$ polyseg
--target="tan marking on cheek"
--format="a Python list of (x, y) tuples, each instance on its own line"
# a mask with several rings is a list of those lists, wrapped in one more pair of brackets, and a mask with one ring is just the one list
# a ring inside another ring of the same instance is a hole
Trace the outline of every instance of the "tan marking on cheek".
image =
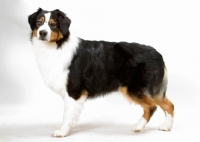
[(34, 29), (32, 35), (33, 37), (37, 37), (37, 29)]
[(59, 41), (59, 40), (63, 38), (63, 36), (61, 32), (60, 31), (56, 32), (55, 31), (51, 31), (50, 41), (53, 42)]
[[(56, 31), (53, 31), (52, 29), (51, 34), (50, 41), (53, 42), (58, 41), (63, 38), (63, 35), (60, 30)], [(50, 19), (49, 22), (50, 25), (55, 23), (56, 24), (55, 20), (54, 19)]]
[(63, 35), (59, 29), (59, 34), (58, 38), (59, 40), (63, 38)]
[(51, 32), (50, 41), (53, 42), (57, 41), (58, 37), (58, 32), (52, 31)]

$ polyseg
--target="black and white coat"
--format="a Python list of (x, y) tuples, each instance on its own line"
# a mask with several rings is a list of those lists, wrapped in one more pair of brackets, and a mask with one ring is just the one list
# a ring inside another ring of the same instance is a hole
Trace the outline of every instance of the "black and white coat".
[(67, 136), (73, 126), (76, 122), (84, 103), (87, 99), (94, 98), (107, 94), (110, 92), (117, 91), (121, 92), (129, 101), (141, 105), (144, 110), (144, 113), (142, 117), (134, 127), (133, 131), (138, 132), (145, 126), (150, 119), (156, 109), (157, 104), (162, 108), (166, 115), (166, 122), (158, 128), (161, 130), (167, 131), (172, 128), (173, 122), (173, 114), (174, 105), (166, 98), (167, 80), (167, 71), (162, 56), (152, 47), (135, 43), (96, 41), (88, 41), (74, 36), (70, 33), (69, 28), (71, 21), (64, 13), (59, 10), (49, 11), (45, 11), (40, 8), (40, 9), (28, 17), (28, 21), (32, 30), (31, 39), (32, 44), (35, 50), (37, 62), (45, 84), (55, 92), (61, 96), (65, 102), (64, 117), (61, 127), (53, 132), (53, 136), (58, 137), (62, 137)]

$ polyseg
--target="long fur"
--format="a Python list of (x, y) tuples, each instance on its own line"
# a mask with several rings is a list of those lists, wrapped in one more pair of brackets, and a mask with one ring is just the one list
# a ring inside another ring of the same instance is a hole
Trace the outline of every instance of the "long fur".
[(88, 41), (81, 39), (79, 45), (69, 68), (70, 71), (69, 76), (67, 89), (71, 97), (77, 100), (80, 96), (80, 91), (84, 90), (88, 90), (88, 98), (94, 98), (108, 93), (112, 91), (117, 91), (120, 86), (128, 86), (129, 90), (131, 96), (138, 95), (142, 95), (146, 92), (153, 97), (158, 91), (161, 85), (163, 79), (164, 73), (164, 67), (165, 67), (162, 56), (153, 48), (148, 46), (142, 45), (135, 43), (125, 43), (127, 42), (114, 43), (102, 41)]
[(115, 91), (119, 91), (130, 101), (141, 105), (144, 110), (144, 115), (133, 129), (136, 132), (141, 130), (146, 124), (156, 109), (156, 105), (159, 105), (167, 115), (166, 119), (166, 123), (159, 127), (162, 130), (169, 130), (172, 128), (173, 116), (173, 104), (167, 99), (165, 95), (167, 87), (167, 73), (164, 61), (162, 55), (152, 47), (136, 43), (97, 41), (90, 41), (75, 37), (70, 33), (69, 28), (71, 21), (62, 11), (58, 10), (51, 11), (47, 11), (40, 9), (28, 17), (28, 21), (32, 30), (31, 40), (36, 52), (36, 58), (45, 84), (55, 92), (61, 95), (65, 103), (64, 119), (60, 129), (54, 131), (53, 136), (62, 137), (67, 135), (78, 117), (86, 99), (95, 98), (109, 93)]

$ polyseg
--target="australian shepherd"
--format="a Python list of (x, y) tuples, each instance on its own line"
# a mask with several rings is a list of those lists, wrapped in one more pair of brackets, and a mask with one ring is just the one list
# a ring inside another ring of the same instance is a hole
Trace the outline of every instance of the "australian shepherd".
[(165, 114), (165, 123), (159, 126), (159, 130), (168, 131), (172, 128), (174, 113), (174, 106), (166, 96), (166, 92), (168, 80), (167, 75), (167, 70), (161, 54), (153, 48), (149, 46), (136, 43), (97, 41), (91, 41), (82, 39), (74, 36), (69, 29), (71, 21), (63, 12), (57, 9), (52, 11), (47, 11), (40, 8), (28, 17), (28, 21), (31, 29), (31, 41), (35, 50), (37, 63), (45, 84), (52, 90), (63, 98), (64, 102), (64, 116), (62, 125), (53, 132), (52, 136), (57, 137), (64, 137), (68, 135), (73, 126), (76, 122), (79, 116), (84, 104), (87, 99), (91, 99), (99, 97), (114, 91), (118, 91), (131, 102), (141, 105), (144, 111), (143, 115), (133, 128), (134, 133), (142, 130), (148, 122), (156, 110), (157, 106), (161, 107)]

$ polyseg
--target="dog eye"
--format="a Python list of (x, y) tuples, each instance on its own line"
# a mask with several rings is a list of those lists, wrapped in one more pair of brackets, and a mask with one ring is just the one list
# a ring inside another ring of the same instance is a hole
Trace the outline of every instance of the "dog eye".
[(42, 25), (42, 21), (40, 20), (39, 19), (36, 23), (36, 24), (38, 27)]
[(56, 28), (56, 23), (51, 23), (49, 24), (51, 28)]

